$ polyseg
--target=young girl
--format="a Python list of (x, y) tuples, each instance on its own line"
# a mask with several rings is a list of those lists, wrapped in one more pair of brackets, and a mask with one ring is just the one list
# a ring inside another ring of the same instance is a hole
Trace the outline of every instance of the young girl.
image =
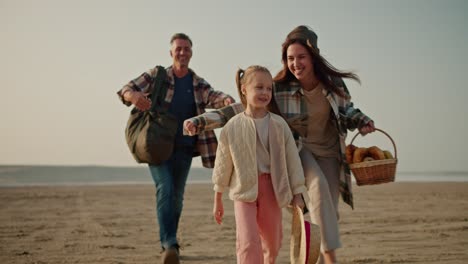
[[(338, 223), (339, 216), (338, 205), (340, 193), (344, 202), (353, 207), (353, 197), (350, 170), (345, 158), (345, 151), (347, 131), (358, 129), (361, 134), (365, 135), (375, 130), (374, 121), (355, 106), (343, 79), (350, 79), (359, 81), (359, 77), (354, 73), (341, 71), (332, 66), (320, 53), (317, 43), (318, 38), (315, 32), (306, 26), (302, 25), (293, 29), (287, 36), (283, 43), (281, 56), (283, 68), (274, 78), (275, 88), (274, 94), (278, 100), (278, 105), (281, 113), (286, 119), (301, 146), (300, 155), (310, 199), (308, 206), (312, 222), (320, 227), (321, 235), (321, 259), (319, 263), (332, 264), (337, 264), (336, 250), (341, 247), (341, 242)], [(242, 104), (232, 104), (223, 108), (203, 114), (185, 121), (184, 126), (191, 129), (191, 133), (195, 134), (221, 127), (237, 113), (241, 112), (244, 108)]]
[(215, 193), (213, 214), (217, 223), (221, 224), (224, 213), (224, 209), (222, 201), (222, 193), (229, 188), (229, 198), (234, 201), (237, 241), (237, 263), (248, 264), (274, 263), (281, 246), (282, 236), (282, 213), (281, 208), (291, 204), (304, 208), (304, 204), (308, 199), (304, 176), (297, 148), (292, 133), (285, 120), (274, 112), (278, 112), (276, 104), (272, 96), (273, 82), (271, 74), (264, 66), (250, 66), (245, 70), (239, 69), (236, 75), (236, 81), (240, 98), (246, 110), (233, 117), (225, 126), (221, 133), (213, 174), (213, 180)]

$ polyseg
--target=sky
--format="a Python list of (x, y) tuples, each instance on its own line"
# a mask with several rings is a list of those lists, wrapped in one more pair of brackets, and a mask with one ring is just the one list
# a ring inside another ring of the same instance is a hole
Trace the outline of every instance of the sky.
[[(468, 171), (468, 139), (468, 109), (464, 104), (468, 98), (466, 76), (468, 72), (468, 1), (408, 0), (258, 1), (245, 0), (229, 1), (207, 0), (192, 1), (94, 0), (0, 0), (0, 85), (2, 100), (0, 107), (0, 165), (70, 165), (137, 166), (126, 146), (124, 132), (130, 109), (118, 100), (116, 93), (124, 84), (156, 65), (169, 66), (172, 61), (169, 55), (170, 37), (178, 31), (188, 34), (194, 43), (190, 67), (214, 87), (238, 98), (234, 80), (235, 70), (254, 64), (265, 65), (275, 75), (281, 68), (281, 44), (290, 30), (299, 25), (307, 25), (316, 31), (321, 54), (338, 69), (354, 71), (361, 79), (361, 83), (347, 81), (355, 106), (375, 120), (375, 125), (388, 133), (395, 142), (399, 171)], [(365, 137), (357, 136), (353, 144), (365, 146), (376, 145), (394, 152), (390, 139), (377, 131)], [(200, 158), (194, 158), (193, 167), (201, 167)], [(348, 142), (355, 136), (356, 131), (348, 133)]]

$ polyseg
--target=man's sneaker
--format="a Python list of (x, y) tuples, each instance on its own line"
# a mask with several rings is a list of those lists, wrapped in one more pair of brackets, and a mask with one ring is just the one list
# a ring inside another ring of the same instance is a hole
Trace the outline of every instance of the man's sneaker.
[(164, 250), (163, 252), (162, 261), (163, 264), (180, 264), (179, 259), (179, 253), (177, 248), (175, 247), (169, 247), (169, 248)]

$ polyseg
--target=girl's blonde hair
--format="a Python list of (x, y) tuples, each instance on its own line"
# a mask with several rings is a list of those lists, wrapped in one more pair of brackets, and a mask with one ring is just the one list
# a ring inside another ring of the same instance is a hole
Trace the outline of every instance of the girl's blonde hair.
[[(266, 67), (258, 65), (252, 65), (244, 70), (240, 68), (237, 70), (235, 78), (238, 91), (242, 103), (246, 108), (247, 104), (246, 98), (242, 91), (241, 87), (246, 84), (250, 82), (255, 72), (260, 72), (267, 73), (271, 77), (272, 77), (271, 73)], [(281, 115), (274, 96), (275, 91), (274, 87), (273, 78), (272, 79), (272, 90), (273, 88), (271, 99), (267, 107), (268, 111), (276, 114)]]

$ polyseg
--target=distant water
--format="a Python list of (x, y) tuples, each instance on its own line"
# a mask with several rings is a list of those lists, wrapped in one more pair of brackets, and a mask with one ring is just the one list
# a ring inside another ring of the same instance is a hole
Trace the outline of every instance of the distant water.
[[(0, 166), (0, 187), (17, 186), (56, 185), (96, 185), (119, 184), (153, 184), (150, 174), (146, 166), (136, 167), (113, 167), (91, 166)], [(401, 172), (396, 174), (396, 181), (409, 182), (468, 182), (468, 172)], [(211, 178), (212, 170), (204, 168), (192, 168), (189, 175), (188, 184), (205, 183), (211, 183)]]
[[(23, 186), (46, 185), (94, 185), (117, 184), (153, 184), (151, 176), (147, 167), (143, 166), (139, 167), (112, 167), (90, 166), (0, 166), (0, 186)], [(211, 181), (211, 170), (203, 168), (192, 168), (189, 175), (188, 183), (206, 183)]]

